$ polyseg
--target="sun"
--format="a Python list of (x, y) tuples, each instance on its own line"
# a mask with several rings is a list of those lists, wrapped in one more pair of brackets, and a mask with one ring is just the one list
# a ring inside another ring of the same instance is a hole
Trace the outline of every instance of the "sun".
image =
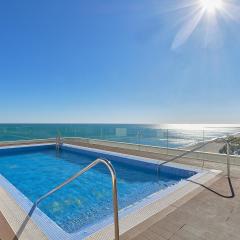
[(203, 39), (204, 43), (204, 46), (210, 46), (210, 42), (215, 42), (217, 39), (222, 37), (221, 29), (220, 28), (223, 21), (233, 21), (239, 23), (240, 21), (240, 0), (186, 0), (184, 1), (176, 1), (179, 3), (173, 11), (175, 11), (180, 14), (181, 13), (180, 17), (175, 20), (182, 24), (181, 25), (175, 36), (175, 37), (172, 43), (171, 49), (174, 50), (183, 45), (191, 36), (202, 22), (201, 30), (205, 29), (205, 35)]
[(200, 2), (200, 4), (204, 11), (205, 11), (211, 14), (215, 13), (217, 11), (221, 10), (223, 7), (223, 0), (199, 0)]

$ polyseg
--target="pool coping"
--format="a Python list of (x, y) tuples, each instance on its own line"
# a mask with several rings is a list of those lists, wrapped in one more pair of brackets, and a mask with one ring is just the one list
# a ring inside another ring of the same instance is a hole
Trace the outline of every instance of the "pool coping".
[[(192, 191), (198, 186), (186, 180), (196, 181), (204, 183), (217, 176), (221, 172), (214, 170), (202, 170), (197, 167), (189, 166), (184, 164), (174, 163), (167, 163), (166, 165), (170, 167), (198, 172), (198, 173), (193, 176), (174, 185), (160, 191), (152, 194), (140, 201), (119, 211), (120, 221), (120, 235), (126, 232), (139, 224), (168, 206), (174, 201), (176, 201)], [(32, 216), (33, 221), (36, 222), (35, 227), (36, 229), (39, 225), (39, 231), (46, 236), (47, 239), (59, 239), (60, 236), (63, 239), (79, 239), (79, 237), (90, 240), (101, 239), (114, 239), (113, 225), (109, 219), (107, 219), (100, 223), (87, 228), (87, 234), (81, 234), (78, 232), (71, 234), (67, 233), (43, 213), (40, 209), (36, 208)], [(27, 198), (17, 189), (12, 185), (0, 174), (0, 185), (4, 186), (8, 191), (4, 190), (16, 201), (17, 206), (27, 212), (31, 209), (32, 202)], [(112, 155), (133, 160), (157, 164), (164, 163), (165, 161), (151, 159), (149, 158), (119, 153), (103, 150), (79, 146), (68, 144), (64, 144), (63, 147), (85, 150), (98, 153)], [(16, 146), (4, 147), (0, 147), (0, 149), (23, 148), (36, 147), (41, 146), (56, 145), (53, 143), (49, 143), (47, 144), (37, 144)], [(84, 233), (84, 229), (79, 231)], [(35, 235), (33, 239), (37, 239)], [(10, 188), (10, 194), (8, 193)], [(16, 230), (16, 228), (12, 230)]]

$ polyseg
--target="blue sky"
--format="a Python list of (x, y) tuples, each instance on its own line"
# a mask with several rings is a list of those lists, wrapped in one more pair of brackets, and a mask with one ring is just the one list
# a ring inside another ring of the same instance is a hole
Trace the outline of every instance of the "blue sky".
[(240, 23), (235, 11), (239, 5), (237, 1), (228, 0), (237, 7), (228, 14), (217, 10), (212, 17), (206, 11), (195, 26), (190, 25), (198, 15), (193, 5), (201, 0), (130, 0), (114, 1), (80, 0), (65, 1), (61, 0), (41, 1), (24, 0), (20, 1), (0, 1), (0, 87), (0, 122), (72, 122), (161, 123), (240, 123), (240, 102)]

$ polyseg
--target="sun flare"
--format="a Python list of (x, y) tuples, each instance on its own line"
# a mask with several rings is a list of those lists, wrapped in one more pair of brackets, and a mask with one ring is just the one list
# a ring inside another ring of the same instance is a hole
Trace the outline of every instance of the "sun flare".
[(179, 29), (176, 34), (171, 47), (172, 50), (176, 49), (184, 44), (188, 40), (198, 27), (201, 23), (202, 29), (204, 28), (205, 33), (201, 34), (202, 42), (205, 47), (211, 46), (215, 46), (218, 41), (220, 45), (222, 41), (221, 26), (220, 26), (223, 21), (228, 22), (233, 21), (239, 23), (240, 21), (240, 0), (184, 0), (179, 2), (173, 11), (175, 11), (180, 17), (176, 18), (177, 23), (181, 23)]
[(223, 0), (200, 0), (201, 7), (205, 10), (203, 11), (207, 11), (209, 13), (215, 13), (217, 11), (221, 10), (223, 7)]

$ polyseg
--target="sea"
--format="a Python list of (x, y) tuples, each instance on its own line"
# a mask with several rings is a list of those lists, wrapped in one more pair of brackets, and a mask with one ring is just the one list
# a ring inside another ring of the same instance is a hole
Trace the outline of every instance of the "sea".
[(31, 124), (0, 124), (0, 142), (26, 140), (43, 139), (54, 138), (57, 136), (75, 138), (86, 138), (129, 143), (147, 145), (161, 147), (178, 148), (182, 148), (190, 146), (203, 141), (209, 140), (213, 138), (233, 134), (240, 131), (240, 125), (234, 124), (96, 124)]

